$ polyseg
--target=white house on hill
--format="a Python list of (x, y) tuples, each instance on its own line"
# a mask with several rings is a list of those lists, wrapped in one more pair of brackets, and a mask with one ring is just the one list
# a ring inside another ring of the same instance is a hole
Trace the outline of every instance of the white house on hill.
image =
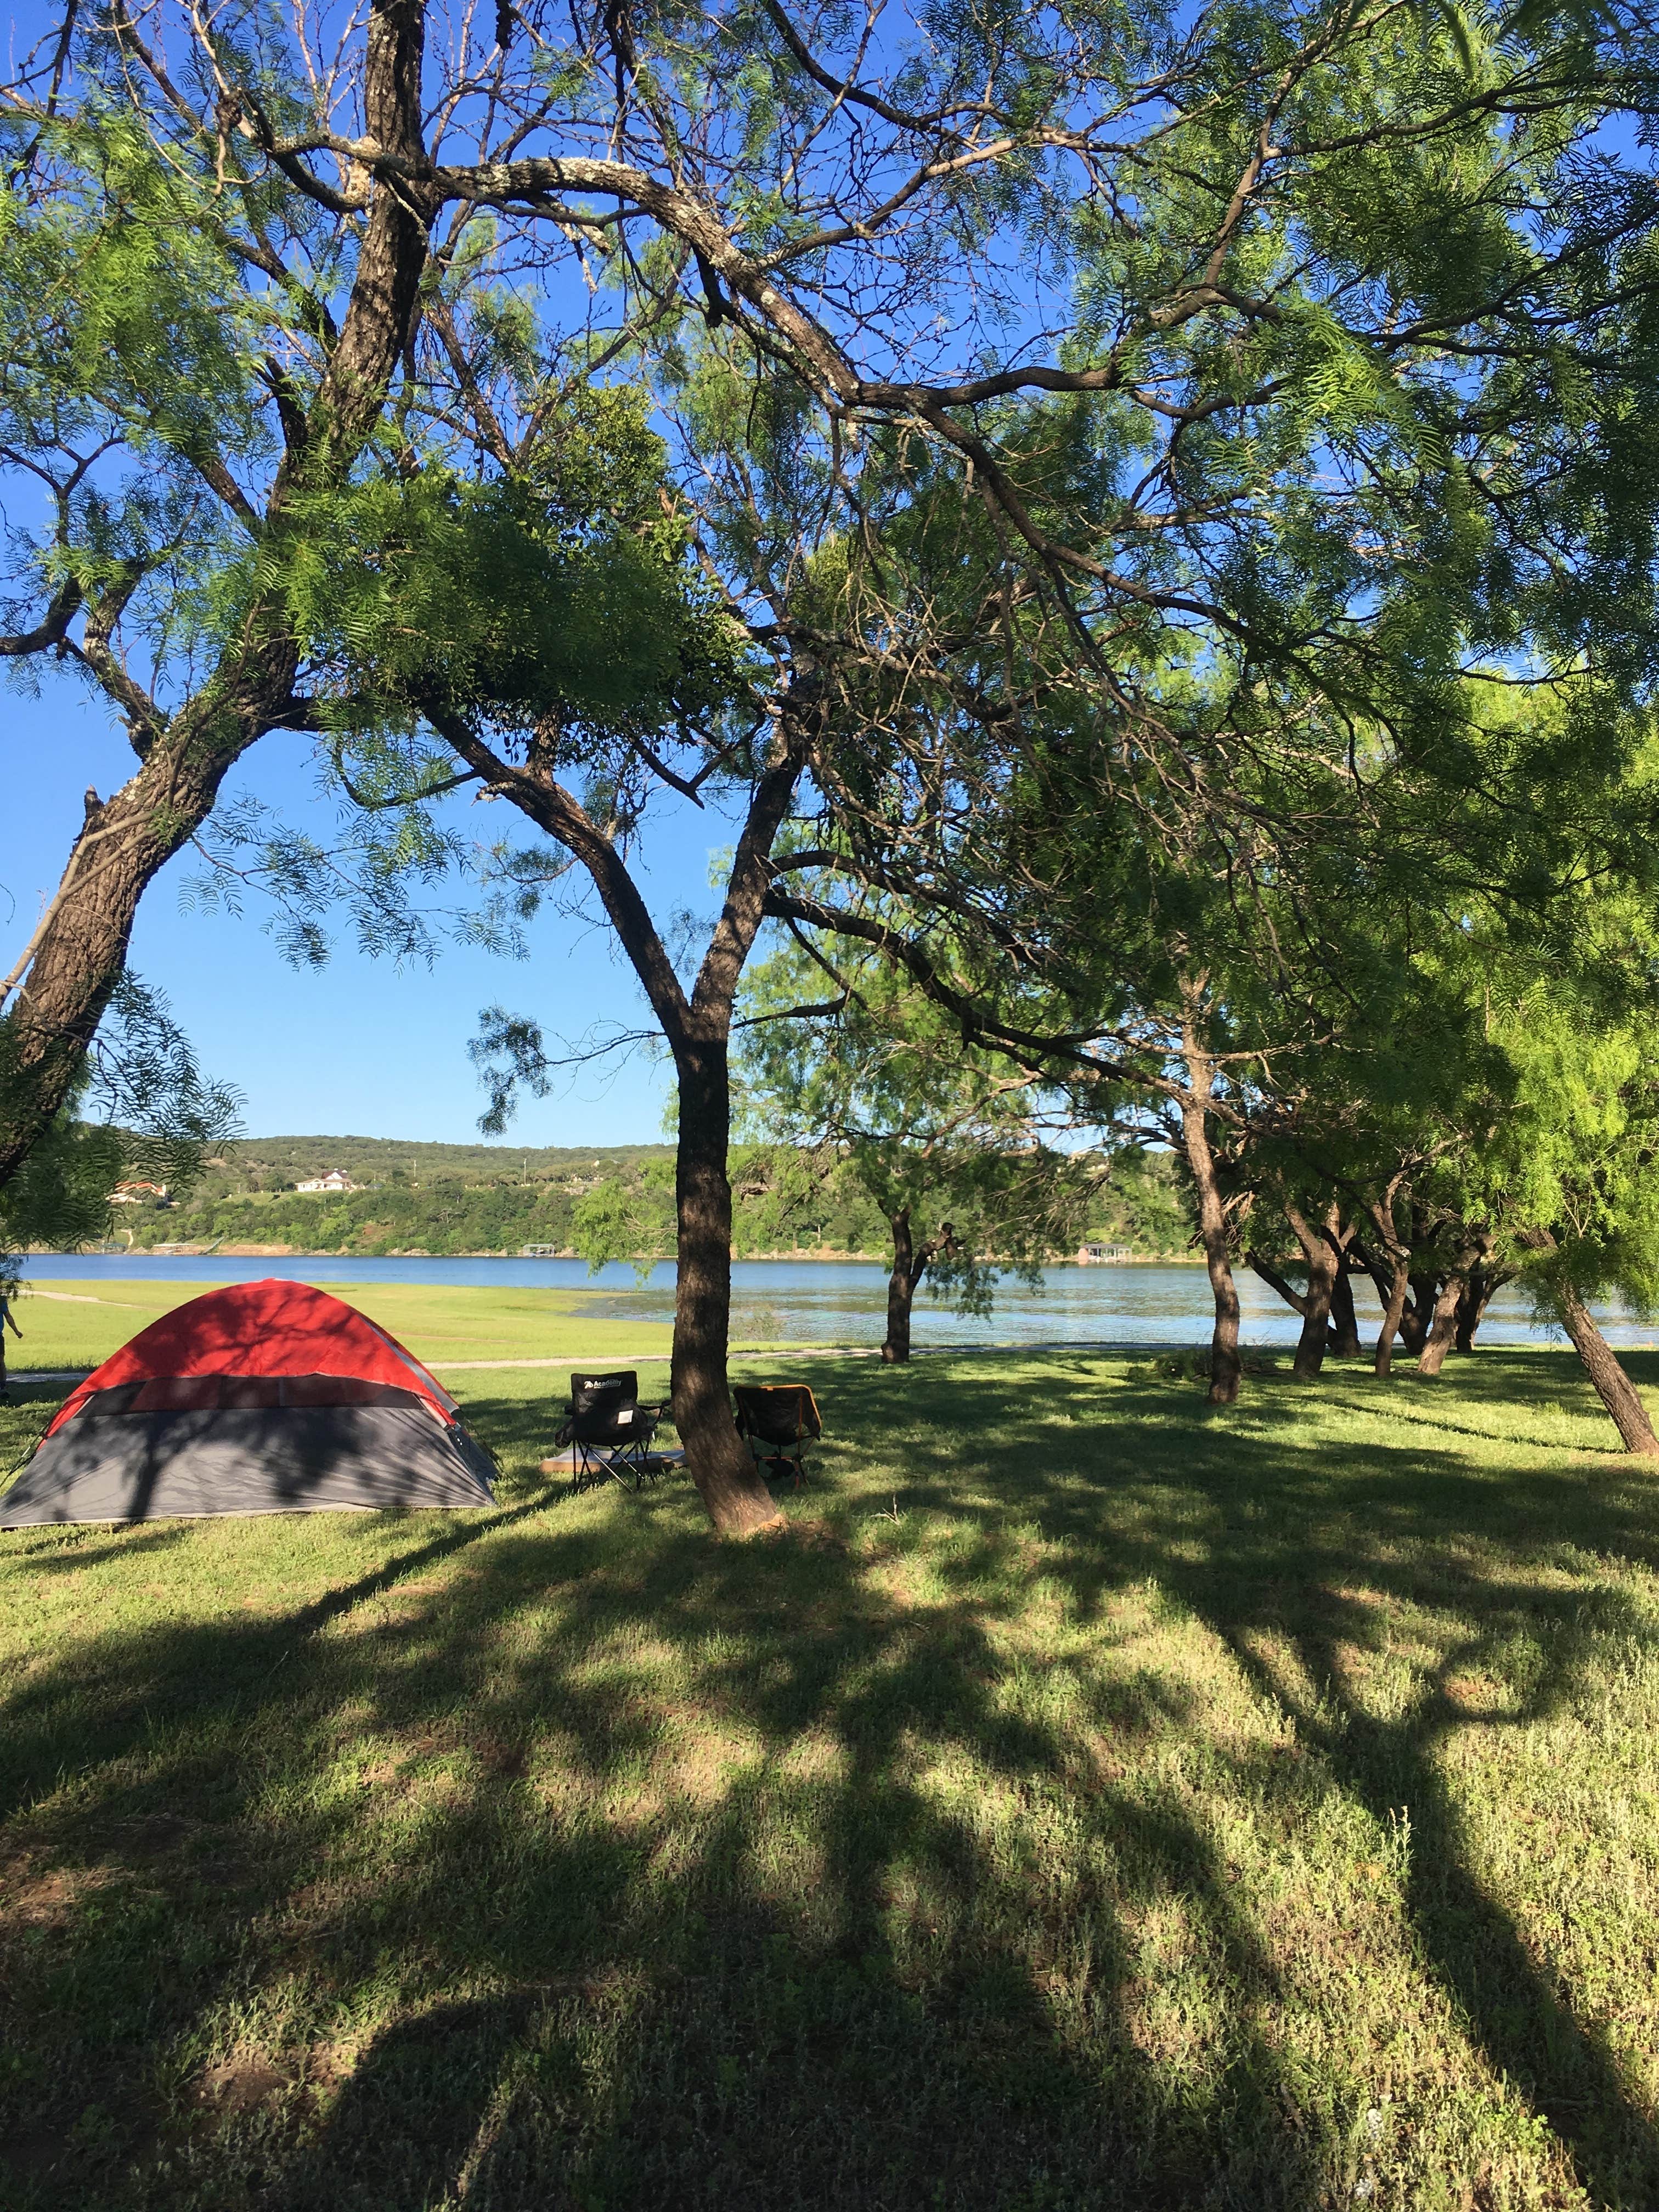
[(322, 1177), (300, 1182), (295, 1188), (301, 1192), (340, 1193), (353, 1191), (360, 1188), (340, 1170), (330, 1170)]

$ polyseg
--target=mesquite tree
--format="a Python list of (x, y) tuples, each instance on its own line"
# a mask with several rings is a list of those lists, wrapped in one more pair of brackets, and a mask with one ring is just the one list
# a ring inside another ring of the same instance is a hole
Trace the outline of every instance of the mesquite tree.
[[(1583, 652), (1592, 630), (1627, 671), (1648, 651), (1643, 392), (1650, 379), (1650, 178), (1603, 131), (1610, 117), (1653, 102), (1651, 27), (1559, 28), (1546, 8), (1491, 36), (1434, 9), (1367, 15), (1253, 3), (1176, 28), (1152, 5), (1034, 10), (1010, 0), (930, 23), (913, 44), (869, 38), (836, 9), (508, 9), (422, 47), (416, 0), (347, 21), (323, 68), (284, 67), (286, 32), (256, 12), (168, 16), (118, 17), (120, 91), (140, 78), (143, 129), (216, 177), (294, 192), (343, 226), (343, 252), (386, 251), (357, 283), (380, 351), (329, 409), (303, 451), (323, 477), (382, 411), (416, 311), (449, 368), (443, 410), (392, 416), (417, 472), (438, 416), (487, 478), (540, 427), (502, 416), (477, 339), (543, 354), (542, 406), (605, 366), (647, 378), (672, 425), (668, 504), (686, 518), (709, 582), (770, 659), (766, 741), (737, 748), (717, 716), (673, 753), (638, 728), (627, 743), (635, 775), (684, 795), (727, 770), (738, 860), (703, 963), (683, 980), (637, 896), (618, 819), (580, 795), (561, 699), (493, 726), (448, 684), (409, 689), (404, 708), (586, 870), (672, 1048), (686, 1100), (677, 1389), (706, 1497), (731, 1526), (770, 1516), (723, 1436), (726, 1069), (731, 999), (767, 896), (773, 842), (801, 783), (878, 843), (903, 823), (906, 865), (932, 864), (963, 808), (994, 809), (1034, 708), (1102, 783), (1151, 793), (1166, 830), (1212, 817), (1263, 826), (1238, 791), (1256, 759), (1335, 746), (1365, 719), (1414, 754), (1456, 745), (1445, 679), (1471, 649)], [(681, 405), (709, 354), (749, 393), (775, 379), (804, 397), (800, 460), (812, 496), (789, 514), (811, 552), (843, 548), (844, 575), (810, 580), (760, 501), (762, 546), (732, 560), (744, 524), (744, 438)], [(474, 298), (410, 295), (437, 237)], [(556, 272), (577, 255), (600, 303), (574, 331)], [(32, 132), (54, 119), (39, 93), (19, 112)], [(289, 600), (252, 643), (292, 631)], [(170, 68), (155, 26), (182, 42)]]
[[(303, 659), (272, 582), (367, 453), (407, 345), (426, 256), (428, 214), (416, 196), (376, 188), (348, 213), (290, 193), (278, 171), (243, 163), (213, 81), (210, 56), (187, 40), (181, 75), (126, 11), (66, 16), (43, 70), (11, 88), (0, 124), (7, 176), (0, 202), (0, 464), (33, 495), (11, 509), (9, 620), (0, 653), (27, 674), (42, 654), (76, 673), (107, 706), (135, 754), (135, 773), (106, 799), (88, 791), (84, 820), (52, 899), (0, 986), (7, 1080), (0, 1122), (0, 1188), (10, 1181), (75, 1092), (96, 1028), (122, 975), (133, 920), (145, 888), (205, 820), (232, 766), (269, 730), (313, 726)], [(411, 0), (377, 0), (361, 70), (335, 88), (340, 109), (389, 149), (419, 141), (423, 15)], [(266, 68), (249, 21), (217, 34), (226, 52), (246, 51), (273, 101), (293, 110), (295, 80)]]
[(1042, 1261), (1076, 1249), (1098, 1178), (1098, 1163), (1055, 1148), (1052, 1138), (1066, 1125), (1060, 1102), (1001, 1056), (973, 1052), (939, 1008), (866, 947), (845, 945), (826, 951), (798, 927), (749, 972), (742, 996), (740, 1067), (748, 1118), (757, 1133), (854, 1176), (887, 1221), (892, 1248), (882, 1360), (891, 1364), (908, 1360), (915, 1295), (927, 1278), (963, 1313), (990, 1314), (1000, 1270), (1038, 1285)]

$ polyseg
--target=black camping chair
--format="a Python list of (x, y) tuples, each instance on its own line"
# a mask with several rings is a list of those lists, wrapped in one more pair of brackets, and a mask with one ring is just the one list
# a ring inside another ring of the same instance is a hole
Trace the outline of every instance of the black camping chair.
[(823, 1437), (823, 1422), (811, 1389), (802, 1383), (769, 1386), (735, 1385), (736, 1426), (758, 1462), (773, 1476), (793, 1473), (797, 1488), (805, 1475), (805, 1453), (807, 1444)]
[(654, 1453), (649, 1449), (665, 1408), (639, 1404), (637, 1373), (623, 1371), (594, 1376), (572, 1375), (570, 1413), (555, 1440), (561, 1446), (569, 1445), (573, 1451), (572, 1487), (579, 1491), (608, 1479), (628, 1483), (636, 1490), (676, 1462), (679, 1455)]

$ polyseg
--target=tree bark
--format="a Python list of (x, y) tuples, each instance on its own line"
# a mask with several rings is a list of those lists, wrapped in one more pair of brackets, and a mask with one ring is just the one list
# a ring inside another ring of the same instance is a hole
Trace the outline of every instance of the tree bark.
[(745, 1536), (780, 1522), (782, 1516), (733, 1421), (727, 1377), (731, 1284), (732, 1194), (727, 1169), (730, 1103), (726, 1040), (723, 1036), (675, 1048), (679, 1097), (679, 1124), (676, 1171), (678, 1267), (672, 1373), (672, 1417), (686, 1452), (689, 1469), (714, 1527), (722, 1535)]
[(908, 1206), (889, 1215), (894, 1255), (889, 1284), (886, 1334), (879, 1355), (884, 1364), (905, 1364), (910, 1357), (910, 1331), (914, 1297), (933, 1259), (954, 1243), (953, 1225), (944, 1222), (940, 1236), (915, 1247)]
[[(187, 709), (152, 747), (134, 777), (100, 806), (89, 793), (86, 819), (12, 1005), (2, 1022), (7, 1095), (0, 1115), (0, 1187), (15, 1174), (69, 1097), (125, 963), (137, 909), (149, 882), (207, 817), (229, 768), (269, 725), (258, 714), (205, 732)], [(278, 683), (285, 692), (292, 661)]]
[(1477, 1264), (1466, 1280), (1458, 1298), (1454, 1323), (1454, 1348), (1461, 1353), (1473, 1351), (1474, 1336), (1485, 1301), (1479, 1289), (1483, 1272)]
[(1455, 1267), (1446, 1273), (1433, 1308), (1431, 1320), (1417, 1362), (1417, 1372), (1423, 1376), (1437, 1376), (1454, 1340), (1456, 1310), (1467, 1279), (1467, 1267)]
[(1407, 1285), (1410, 1295), (1402, 1310), (1399, 1331), (1401, 1342), (1408, 1353), (1419, 1356), (1425, 1348), (1442, 1287), (1442, 1278), (1438, 1271), (1407, 1271)]
[(1200, 1042), (1197, 1024), (1197, 992), (1186, 992), (1182, 1037), (1190, 1081), (1180, 1101), (1183, 1149), (1198, 1202), (1199, 1231), (1214, 1304), (1208, 1403), (1233, 1404), (1238, 1396), (1243, 1371), (1238, 1346), (1240, 1306), (1229, 1252), (1225, 1215), (1219, 1194), (1206, 1120), (1213, 1096), (1214, 1066)]
[(1556, 1298), (1563, 1323), (1604, 1406), (1614, 1423), (1628, 1452), (1639, 1455), (1659, 1458), (1659, 1442), (1645, 1406), (1572, 1285), (1563, 1284), (1557, 1286)]
[(880, 1354), (883, 1364), (905, 1364), (910, 1356), (910, 1324), (915, 1285), (910, 1271), (914, 1256), (908, 1209), (902, 1208), (889, 1217), (893, 1248), (893, 1261), (889, 1279), (886, 1332)]
[(1308, 1300), (1272, 1262), (1265, 1260), (1252, 1248), (1245, 1255), (1248, 1265), (1259, 1278), (1267, 1283), (1298, 1316), (1306, 1317)]
[(1361, 1346), (1350, 1269), (1345, 1261), (1338, 1266), (1332, 1288), (1330, 1352), (1337, 1358), (1353, 1358), (1360, 1356)]
[[(1297, 1380), (1315, 1381), (1321, 1373), (1327, 1348), (1333, 1293), (1341, 1257), (1340, 1247), (1332, 1236), (1310, 1224), (1294, 1204), (1286, 1203), (1285, 1211), (1309, 1269), (1309, 1288), (1303, 1310), (1303, 1326), (1291, 1370)], [(1335, 1218), (1336, 1210), (1333, 1205), (1329, 1218)]]
[(1375, 1353), (1375, 1372), (1380, 1376), (1388, 1376), (1391, 1372), (1394, 1340), (1400, 1332), (1409, 1287), (1409, 1253), (1399, 1249), (1394, 1257), (1382, 1325), (1379, 1330)]
[(1513, 1271), (1489, 1266), (1484, 1259), (1473, 1267), (1457, 1309), (1455, 1349), (1462, 1353), (1474, 1349), (1475, 1335), (1494, 1293), (1513, 1278)]

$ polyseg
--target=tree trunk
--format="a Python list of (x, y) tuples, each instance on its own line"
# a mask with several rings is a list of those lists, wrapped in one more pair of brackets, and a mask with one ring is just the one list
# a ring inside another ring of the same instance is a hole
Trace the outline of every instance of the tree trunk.
[[(75, 1088), (88, 1048), (125, 965), (131, 933), (143, 895), (158, 872), (207, 817), (228, 769), (262, 732), (259, 723), (207, 732), (187, 708), (158, 739), (134, 776), (106, 803), (88, 793), (85, 823), (64, 869), (57, 895), (30, 948), (26, 974), (0, 1026), (0, 1069), (5, 1082), (0, 1105), (0, 1188), (17, 1172)], [(280, 689), (287, 690), (292, 659), (280, 673)]]
[[(1386, 1311), (1390, 1297), (1393, 1283), (1393, 1263), (1391, 1258), (1387, 1261), (1356, 1235), (1352, 1246), (1352, 1253), (1373, 1284), (1380, 1306)], [(1393, 1249), (1392, 1239), (1385, 1237), (1379, 1248), (1383, 1255), (1390, 1255)], [(1373, 1205), (1371, 1210), (1375, 1218), (1379, 1210)]]
[(884, 1364), (903, 1364), (909, 1360), (911, 1313), (917, 1278), (912, 1273), (914, 1250), (908, 1209), (905, 1206), (889, 1216), (893, 1248), (893, 1262), (889, 1282), (886, 1334), (879, 1355)]
[(1628, 1452), (1648, 1457), (1659, 1457), (1659, 1441), (1644, 1403), (1573, 1286), (1565, 1283), (1558, 1286), (1556, 1297), (1563, 1323), (1607, 1411), (1614, 1422)]
[(1483, 1302), (1480, 1289), (1481, 1272), (1478, 1265), (1466, 1279), (1459, 1295), (1454, 1319), (1454, 1348), (1460, 1352), (1471, 1352)]
[(1187, 1009), (1183, 1024), (1183, 1053), (1189, 1071), (1189, 1087), (1180, 1101), (1183, 1149), (1198, 1202), (1199, 1231), (1214, 1304), (1208, 1402), (1219, 1405), (1236, 1402), (1243, 1375), (1238, 1347), (1240, 1306), (1229, 1254), (1225, 1214), (1219, 1194), (1207, 1129), (1207, 1112), (1213, 1092), (1213, 1066), (1199, 1040), (1195, 1015), (1197, 993), (1186, 994)]
[(1384, 1310), (1383, 1318), (1377, 1339), (1375, 1357), (1375, 1372), (1381, 1377), (1391, 1374), (1393, 1343), (1400, 1332), (1409, 1287), (1409, 1254), (1402, 1249), (1395, 1256)]
[(1303, 1325), (1293, 1363), (1292, 1373), (1297, 1380), (1311, 1381), (1318, 1378), (1325, 1358), (1334, 1289), (1340, 1262), (1340, 1252), (1333, 1239), (1309, 1224), (1294, 1205), (1287, 1204), (1285, 1210), (1309, 1269), (1308, 1291), (1303, 1311)]
[(727, 1370), (731, 1281), (732, 1194), (727, 1170), (730, 1108), (726, 1042), (723, 1036), (677, 1048), (679, 1103), (676, 1184), (678, 1270), (672, 1375), (672, 1411), (694, 1483), (719, 1534), (744, 1537), (782, 1520), (760, 1469), (736, 1431), (729, 1395)]
[(1437, 1272), (1407, 1271), (1407, 1286), (1411, 1295), (1402, 1309), (1399, 1334), (1402, 1345), (1408, 1353), (1420, 1356), (1425, 1347), (1441, 1290), (1442, 1278)]
[(689, 1001), (639, 889), (610, 834), (553, 775), (548, 752), (533, 744), (522, 764), (495, 752), (459, 717), (438, 702), (422, 702), (428, 720), (460, 758), (574, 854), (588, 872), (673, 1053), (680, 1089), (676, 1185), (678, 1261), (672, 1374), (673, 1414), (687, 1453), (688, 1469), (718, 1532), (738, 1536), (781, 1523), (782, 1516), (734, 1425), (727, 1386), (732, 1206), (727, 1167), (730, 1115), (728, 1045), (732, 1011), (743, 968), (767, 909), (771, 848), (823, 714), (815, 681), (799, 679), (786, 698), (771, 757), (758, 780), (737, 843), (722, 906)]
[(1446, 1274), (1433, 1308), (1431, 1320), (1417, 1362), (1417, 1372), (1423, 1376), (1437, 1376), (1454, 1338), (1456, 1310), (1467, 1280), (1467, 1268), (1455, 1267)]
[(1455, 1348), (1462, 1353), (1473, 1351), (1476, 1333), (1492, 1297), (1504, 1284), (1513, 1279), (1513, 1271), (1490, 1267), (1482, 1260), (1470, 1272), (1468, 1285), (1458, 1304)]
[(884, 1364), (905, 1364), (910, 1357), (910, 1328), (914, 1297), (934, 1257), (956, 1248), (952, 1222), (942, 1222), (939, 1234), (917, 1247), (914, 1243), (908, 1206), (902, 1207), (888, 1216), (894, 1249), (894, 1260), (889, 1284), (887, 1332), (880, 1353)]
[(1338, 1267), (1333, 1284), (1331, 1303), (1331, 1340), (1329, 1348), (1334, 1357), (1353, 1359), (1360, 1355), (1361, 1346), (1350, 1270), (1345, 1263)]

